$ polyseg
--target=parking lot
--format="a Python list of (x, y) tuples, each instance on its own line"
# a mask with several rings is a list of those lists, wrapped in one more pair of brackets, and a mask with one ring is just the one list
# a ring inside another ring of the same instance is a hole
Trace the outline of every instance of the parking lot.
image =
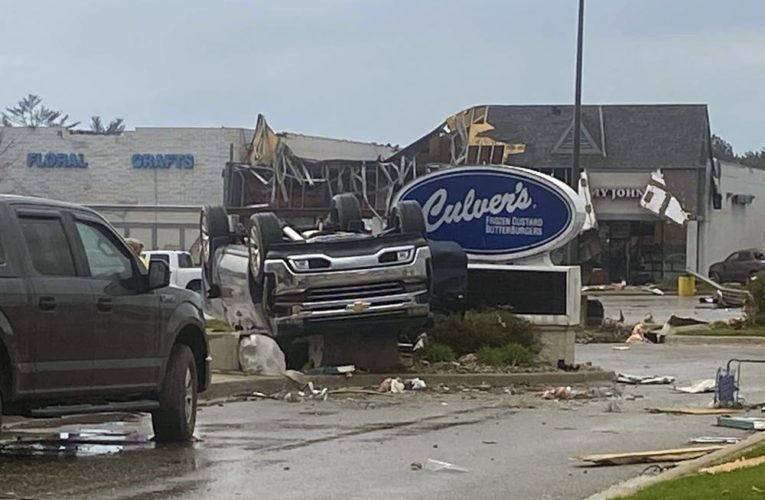
[[(337, 395), (323, 401), (301, 403), (255, 400), (207, 406), (200, 411), (196, 442), (186, 446), (154, 446), (148, 418), (129, 414), (60, 421), (16, 421), (5, 430), (23, 437), (24, 444), (5, 445), (0, 460), (0, 494), (10, 498), (82, 497), (91, 498), (304, 498), (307, 494), (316, 499), (354, 498), (455, 499), (476, 495), (481, 498), (585, 498), (611, 485), (640, 474), (645, 465), (589, 468), (578, 467), (569, 457), (589, 453), (646, 450), (685, 446), (690, 438), (706, 435), (744, 435), (744, 431), (713, 427), (714, 416), (649, 415), (644, 408), (666, 406), (706, 406), (713, 396), (677, 394), (668, 386), (631, 386), (606, 384), (598, 387), (577, 387), (590, 396), (570, 401), (549, 401), (539, 398), (540, 387), (485, 391), (454, 387), (447, 393), (434, 391), (396, 395)], [(714, 376), (716, 369), (732, 357), (765, 357), (765, 347), (642, 345), (618, 352), (609, 345), (578, 346), (578, 361), (628, 373), (675, 376), (679, 385)], [(744, 367), (744, 394), (750, 402), (765, 401), (765, 369), (758, 366)], [(445, 461), (469, 470), (465, 472), (427, 471), (427, 459)], [(80, 442), (97, 441), (98, 445), (68, 444), (58, 432), (81, 432)]]

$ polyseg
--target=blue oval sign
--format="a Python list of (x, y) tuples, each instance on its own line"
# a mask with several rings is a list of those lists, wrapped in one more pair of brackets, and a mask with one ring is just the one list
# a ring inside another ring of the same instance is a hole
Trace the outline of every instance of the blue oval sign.
[(580, 231), (584, 217), (583, 202), (573, 190), (555, 178), (533, 171), (517, 167), (495, 167), (478, 166), (446, 169), (420, 178), (404, 187), (398, 196), (397, 200), (417, 200), (423, 208), (429, 239), (457, 241), (468, 254), (496, 260), (510, 260), (546, 252), (563, 245)]

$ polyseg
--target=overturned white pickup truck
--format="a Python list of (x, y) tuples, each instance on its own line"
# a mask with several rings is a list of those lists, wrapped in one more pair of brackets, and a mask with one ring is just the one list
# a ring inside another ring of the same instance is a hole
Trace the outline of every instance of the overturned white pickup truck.
[(413, 201), (402, 201), (392, 208), (386, 229), (376, 236), (364, 228), (358, 201), (351, 193), (333, 196), (329, 217), (315, 228), (292, 227), (274, 213), (257, 208), (238, 210), (238, 215), (231, 216), (220, 206), (205, 206), (201, 218), (203, 282), (207, 313), (228, 323), (233, 329), (265, 334), (275, 338), (287, 355), (288, 365), (300, 368), (309, 358), (315, 365), (351, 363), (372, 368), (395, 364), (398, 335), (403, 331), (422, 328), (429, 318), (432, 278), (431, 248), (425, 237), (425, 224), (420, 205)]

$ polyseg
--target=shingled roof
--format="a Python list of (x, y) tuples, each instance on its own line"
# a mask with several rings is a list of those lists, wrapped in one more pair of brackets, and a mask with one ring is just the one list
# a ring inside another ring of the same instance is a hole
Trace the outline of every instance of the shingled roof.
[[(693, 167), (705, 165), (708, 158), (709, 132), (707, 106), (702, 104), (682, 105), (663, 105), (587, 105), (582, 107), (583, 143), (581, 161), (582, 167), (612, 169)], [(475, 108), (487, 107), (486, 126), (476, 137), (519, 146), (516, 153), (507, 157), (505, 163), (536, 168), (566, 167), (571, 165), (573, 105), (488, 105)], [(420, 153), (428, 143), (427, 138), (440, 132), (439, 128), (400, 151), (396, 156)]]

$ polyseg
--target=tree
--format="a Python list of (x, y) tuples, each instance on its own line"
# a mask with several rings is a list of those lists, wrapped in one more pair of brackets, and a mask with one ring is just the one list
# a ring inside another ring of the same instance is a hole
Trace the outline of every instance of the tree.
[(20, 100), (15, 107), (6, 108), (6, 111), (2, 113), (2, 125), (9, 127), (17, 126), (34, 128), (58, 126), (70, 129), (78, 125), (80, 122), (68, 123), (69, 115), (59, 111), (51, 109), (42, 104), (42, 98), (36, 95), (30, 94), (28, 96)]
[(737, 157), (738, 161), (742, 164), (753, 167), (761, 168), (765, 168), (765, 148), (759, 151), (748, 151)]
[(118, 135), (124, 132), (125, 128), (124, 121), (122, 118), (117, 118), (111, 121), (108, 126), (105, 127), (100, 116), (92, 116), (91, 121), (90, 128), (93, 133), (100, 135)]
[(724, 139), (717, 135), (713, 134), (711, 138), (712, 151), (714, 156), (719, 159), (728, 160), (732, 160), (737, 159), (733, 149), (732, 145)]

